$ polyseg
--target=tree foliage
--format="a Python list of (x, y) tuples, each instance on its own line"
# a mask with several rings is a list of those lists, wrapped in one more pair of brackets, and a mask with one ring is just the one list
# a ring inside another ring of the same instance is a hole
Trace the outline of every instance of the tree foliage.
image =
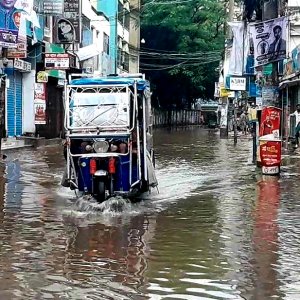
[(213, 97), (214, 83), (218, 75), (217, 69), (224, 46), (224, 25), (226, 21), (226, 5), (225, 1), (217, 0), (145, 0), (142, 4), (141, 27), (141, 38), (145, 39), (146, 43), (142, 44), (141, 55), (141, 68), (148, 76), (154, 86), (154, 94), (160, 105), (167, 106), (176, 104), (178, 106), (183, 104), (183, 99), (190, 103), (196, 98), (200, 97), (207, 98)]

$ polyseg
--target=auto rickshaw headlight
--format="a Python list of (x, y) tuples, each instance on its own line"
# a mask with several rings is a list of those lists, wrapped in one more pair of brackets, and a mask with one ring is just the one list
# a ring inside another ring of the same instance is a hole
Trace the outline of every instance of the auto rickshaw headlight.
[(97, 153), (104, 153), (108, 151), (109, 147), (109, 146), (108, 142), (104, 141), (96, 141), (93, 145), (94, 151)]
[(86, 152), (91, 152), (93, 149), (94, 148), (90, 145), (86, 145), (86, 146), (85, 148)]

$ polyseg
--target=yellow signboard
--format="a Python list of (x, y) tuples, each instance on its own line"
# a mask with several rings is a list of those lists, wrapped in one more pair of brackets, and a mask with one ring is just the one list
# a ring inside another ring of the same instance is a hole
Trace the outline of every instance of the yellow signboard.
[(48, 81), (48, 73), (44, 71), (39, 71), (37, 74), (37, 82), (40, 83), (47, 83)]
[(220, 97), (228, 97), (230, 95), (230, 91), (228, 90), (224, 87), (224, 84), (220, 84)]

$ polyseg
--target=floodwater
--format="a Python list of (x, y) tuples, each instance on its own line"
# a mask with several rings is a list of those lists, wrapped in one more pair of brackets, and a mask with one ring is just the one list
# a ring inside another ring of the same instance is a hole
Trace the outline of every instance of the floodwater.
[(233, 140), (219, 140), (217, 132), (194, 128), (186, 128), (169, 131), (164, 129), (155, 131), (157, 177), (159, 181), (159, 194), (155, 189), (138, 204), (126, 204), (123, 213), (116, 212), (108, 205), (100, 212), (84, 200), (76, 201), (74, 194), (59, 185), (64, 163), (61, 147), (48, 147), (39, 150), (27, 149), (8, 151), (7, 165), (4, 178), (0, 180), (0, 299), (183, 299), (300, 299), (300, 190), (299, 183), (300, 160), (296, 155), (285, 156), (281, 178), (263, 178), (251, 162), (250, 151), (251, 141), (239, 138), (237, 146), (233, 147)]

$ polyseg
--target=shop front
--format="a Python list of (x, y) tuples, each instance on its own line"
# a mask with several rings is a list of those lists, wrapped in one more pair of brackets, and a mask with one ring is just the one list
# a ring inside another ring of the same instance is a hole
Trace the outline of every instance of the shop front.
[(8, 60), (7, 65), (8, 67), (4, 68), (6, 75), (6, 104), (5, 108), (6, 122), (6, 133), (7, 137), (12, 137), (21, 136), (23, 133), (23, 73), (31, 73), (31, 63), (25, 61), (20, 59), (15, 59), (13, 60)]

